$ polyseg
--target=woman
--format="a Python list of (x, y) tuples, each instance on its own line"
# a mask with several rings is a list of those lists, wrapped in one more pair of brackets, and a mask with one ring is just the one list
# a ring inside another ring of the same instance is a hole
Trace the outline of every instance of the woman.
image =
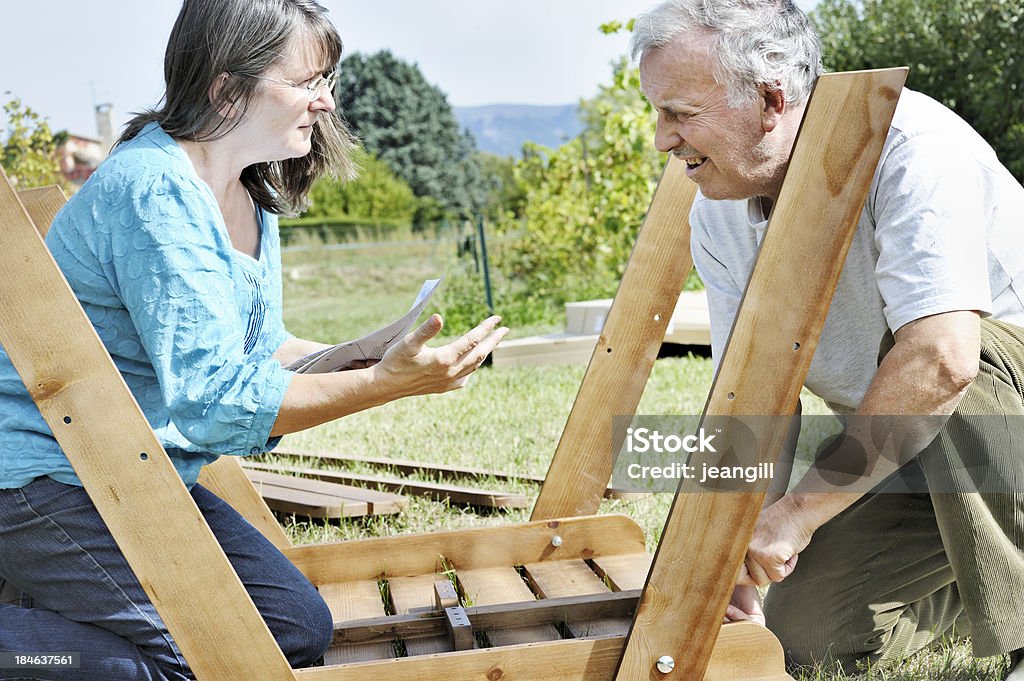
[[(109, 158), (57, 216), (46, 243), (292, 666), (308, 666), (322, 657), (331, 637), (331, 616), (317, 592), (287, 560), (221, 500), (195, 483), (201, 467), (222, 455), (258, 454), (271, 449), (280, 436), (405, 396), (460, 388), (505, 333), (493, 317), (452, 344), (434, 349), (424, 344), (442, 328), (435, 314), (373, 366), (335, 374), (295, 375), (281, 366), (324, 346), (290, 336), (283, 327), (277, 213), (299, 211), (312, 182), (326, 170), (351, 177), (351, 139), (336, 113), (331, 90), (342, 45), (323, 8), (312, 0), (186, 0), (172, 31), (165, 58), (166, 94), (159, 108), (135, 116)], [(189, 668), (105, 527), (8, 360), (0, 350), (0, 574), (17, 602), (0, 603), (0, 650), (21, 653), (80, 652), (80, 668), (72, 670), (0, 669), (0, 679), (190, 679)]]

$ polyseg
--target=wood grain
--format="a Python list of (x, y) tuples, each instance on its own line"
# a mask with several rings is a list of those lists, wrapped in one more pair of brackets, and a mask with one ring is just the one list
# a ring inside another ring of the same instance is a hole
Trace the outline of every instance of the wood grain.
[[(358, 540), (328, 544), (293, 547), (285, 551), (286, 556), (315, 584), (335, 583), (352, 580), (417, 576), (440, 571), (442, 558), (448, 559), (457, 570), (520, 565), (534, 562), (643, 552), (644, 547), (643, 533), (632, 519), (619, 515), (604, 515), (501, 526)], [(563, 541), (557, 548), (551, 542), (556, 535)]]
[(37, 230), (41, 236), (45, 237), (56, 215), (66, 202), (65, 194), (57, 185), (20, 190), (17, 194), (19, 199), (31, 218)]
[[(793, 413), (885, 139), (907, 69), (824, 75), (818, 80), (797, 139), (791, 162), (705, 409), (704, 426), (708, 427), (718, 418), (751, 414), (762, 418), (745, 422), (754, 432), (758, 452), (766, 462), (775, 462), (789, 429), (788, 417)], [(669, 654), (678, 662), (667, 679), (699, 679), (704, 673), (764, 497), (765, 485), (751, 485), (751, 492), (724, 493), (684, 480), (671, 510), (617, 675), (617, 681), (638, 681), (652, 678), (655, 660)]]
[[(386, 613), (377, 580), (363, 580), (340, 584), (321, 585), (318, 590), (330, 609), (336, 624), (351, 620), (381, 616)], [(386, 659), (394, 656), (394, 645), (388, 641), (379, 643), (343, 643), (332, 645), (324, 656), (325, 664), (336, 664)]]
[(532, 515), (531, 520), (596, 514), (612, 474), (615, 456), (623, 443), (613, 441), (612, 417), (634, 414), (655, 361), (682, 287), (692, 267), (689, 246), (689, 212), (697, 186), (685, 177), (684, 163), (672, 158), (667, 164), (635, 245), (610, 311), (564, 429)]
[[(525, 584), (517, 570), (512, 567), (492, 567), (469, 570), (458, 570), (458, 580), (466, 603), (474, 605), (488, 605), (527, 602), (534, 602), (536, 597), (529, 587)], [(551, 625), (533, 625), (521, 627), (511, 627), (484, 631), (492, 646), (503, 646), (561, 639), (558, 629)]]

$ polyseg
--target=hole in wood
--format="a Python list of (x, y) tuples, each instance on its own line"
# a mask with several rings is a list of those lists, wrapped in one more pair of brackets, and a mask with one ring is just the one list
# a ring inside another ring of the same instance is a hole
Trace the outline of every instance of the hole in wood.
[(612, 352), (612, 348), (610, 347), (605, 351), (609, 354), (613, 353)]
[(148, 460), (148, 455), (146, 452), (142, 452), (141, 454), (140, 452), (140, 458), (143, 462), (144, 461)]
[(64, 418), (63, 416), (63, 421), (65, 424), (69, 424), (72, 423), (72, 418), (69, 416), (65, 416)]
[(793, 349), (794, 351), (798, 351), (800, 349), (801, 345), (799, 342), (794, 342), (793, 345)]
[(729, 392), (727, 395), (727, 399), (731, 400), (735, 399), (735, 393), (733, 392)]
[(659, 314), (655, 314), (654, 317), (654, 321), (659, 322), (661, 319), (661, 315)]

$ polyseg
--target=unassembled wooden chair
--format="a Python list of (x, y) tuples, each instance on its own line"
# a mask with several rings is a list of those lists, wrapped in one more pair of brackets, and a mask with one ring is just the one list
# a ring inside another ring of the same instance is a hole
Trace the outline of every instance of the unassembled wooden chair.
[[(768, 631), (750, 623), (721, 624), (765, 490), (737, 493), (689, 492), (677, 495), (653, 564), (636, 523), (622, 516), (594, 516), (613, 467), (612, 415), (634, 414), (676, 298), (690, 269), (688, 211), (695, 190), (676, 160), (669, 161), (557, 450), (530, 522), (498, 527), (293, 547), (235, 461), (226, 457), (207, 469), (203, 480), (247, 515), (316, 584), (334, 612), (337, 632), (325, 667), (291, 670), (31, 224), (47, 225), (63, 197), (44, 192), (15, 194), (7, 182), (0, 182), (0, 222), (8, 239), (0, 254), (0, 340), (135, 572), (200, 681), (410, 679), (535, 681), (683, 679), (773, 681), (786, 680), (781, 646)], [(825, 75), (817, 82), (783, 187), (705, 410), (706, 416), (792, 415), (906, 74), (905, 69)], [(786, 434), (785, 419), (764, 419), (762, 461), (774, 461)]]

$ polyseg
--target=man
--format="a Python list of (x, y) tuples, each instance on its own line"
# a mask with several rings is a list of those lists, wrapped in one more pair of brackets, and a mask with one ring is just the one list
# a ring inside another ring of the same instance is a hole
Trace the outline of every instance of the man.
[[(881, 665), (921, 649), (950, 630), (962, 611), (969, 617), (976, 656), (1011, 653), (1011, 680), (1024, 681), (1024, 664), (1017, 665), (1024, 642), (1024, 450), (1024, 302), (1024, 191), (967, 123), (926, 95), (903, 91), (806, 383), (838, 413), (849, 415), (846, 438), (787, 493), (769, 501), (761, 512), (728, 617), (765, 622), (778, 635), (793, 663), (834, 659), (849, 669), (865, 659)], [(693, 258), (708, 292), (715, 362), (720, 357), (781, 185), (809, 93), (821, 70), (819, 42), (803, 13), (789, 0), (667, 0), (637, 19), (630, 50), (640, 65), (641, 88), (658, 113), (655, 147), (682, 160), (701, 190), (691, 213)], [(910, 448), (900, 462), (871, 449), (871, 417), (886, 417), (886, 435)], [(927, 491), (895, 493), (916, 476), (925, 479)], [(755, 586), (771, 583), (762, 611)], [(979, 429), (971, 414), (999, 414)], [(837, 488), (835, 480), (858, 483)]]

